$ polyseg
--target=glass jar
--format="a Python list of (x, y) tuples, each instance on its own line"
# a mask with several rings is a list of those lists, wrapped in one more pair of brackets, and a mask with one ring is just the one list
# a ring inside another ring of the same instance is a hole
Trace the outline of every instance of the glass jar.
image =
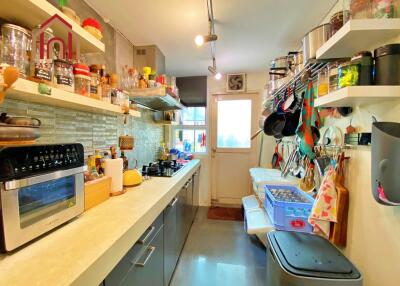
[(336, 91), (338, 88), (338, 69), (339, 63), (337, 62), (333, 62), (329, 64), (328, 69), (328, 77), (329, 87), (328, 89), (329, 93)]
[(351, 19), (359, 19), (372, 18), (371, 3), (372, 0), (351, 0), (350, 5), (350, 11)]
[(21, 77), (26, 78), (29, 73), (30, 60), (31, 44), (32, 39), (30, 31), (22, 27), (16, 25), (10, 24), (5, 24), (1, 27), (2, 41), (2, 49), (1, 56), (2, 54), (1, 62), (18, 68)]
[(90, 75), (91, 79), (90, 88), (90, 97), (94, 98), (99, 100), (103, 98), (102, 97), (100, 82), (100, 71), (101, 67), (98, 65), (91, 65), (90, 68)]
[(318, 73), (318, 89), (317, 87), (318, 93), (318, 97), (328, 94), (328, 72), (326, 68), (322, 68)]
[(359, 84), (359, 66), (358, 64), (354, 64), (350, 62), (346, 62), (340, 65), (339, 64), (338, 75), (338, 84), (339, 88), (342, 88), (350, 86), (355, 86)]
[(331, 32), (330, 36), (332, 37), (348, 20), (349, 18), (349, 11), (347, 10), (343, 10), (345, 11), (340, 11), (336, 13), (330, 18)]
[(78, 63), (74, 65), (74, 69), (75, 89), (75, 93), (85, 96), (89, 96), (90, 94), (90, 84), (91, 80), (89, 71), (89, 67), (83, 64)]
[(356, 53), (351, 59), (351, 63), (359, 65), (359, 80), (358, 84), (361, 85), (372, 85), (373, 71), (373, 60), (372, 53), (368, 51), (363, 51)]
[(71, 62), (63, 60), (57, 59), (58, 60), (54, 60), (54, 70), (53, 85), (59, 88), (67, 91), (74, 92), (74, 81), (73, 66)]
[(372, 0), (372, 16), (375, 18), (395, 18), (400, 17), (400, 0)]

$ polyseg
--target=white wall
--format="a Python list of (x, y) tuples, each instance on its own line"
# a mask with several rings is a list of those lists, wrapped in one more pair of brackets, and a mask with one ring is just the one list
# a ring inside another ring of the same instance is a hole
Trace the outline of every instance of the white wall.
[[(371, 151), (369, 147), (360, 148), (346, 152), (351, 158), (347, 166), (346, 185), (350, 193), (350, 201), (348, 235), (348, 246), (342, 250), (346, 256), (355, 263), (364, 276), (364, 286), (395, 286), (400, 285), (400, 275), (398, 271), (400, 263), (400, 207), (391, 207), (383, 206), (375, 202), (371, 193)], [(353, 115), (348, 118), (326, 120), (326, 126), (334, 125), (340, 127), (344, 133), (344, 129), (352, 116), (352, 125), (356, 127), (358, 132), (371, 132), (371, 114), (377, 115), (378, 120), (400, 122), (400, 101), (393, 101), (372, 105), (368, 105), (357, 107)], [(373, 47), (365, 47), (371, 50), (385, 43), (378, 43)], [(396, 39), (392, 39), (389, 43), (400, 42), (400, 36)], [(334, 10), (340, 10), (339, 3)], [(325, 22), (330, 18), (329, 14)]]

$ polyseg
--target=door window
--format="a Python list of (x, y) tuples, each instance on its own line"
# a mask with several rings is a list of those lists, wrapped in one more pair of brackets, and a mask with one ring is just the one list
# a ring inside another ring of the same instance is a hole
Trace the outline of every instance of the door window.
[(217, 115), (217, 148), (250, 148), (251, 144), (250, 140), (251, 134), (251, 118), (252, 100), (223, 100), (218, 102), (217, 107), (218, 108)]

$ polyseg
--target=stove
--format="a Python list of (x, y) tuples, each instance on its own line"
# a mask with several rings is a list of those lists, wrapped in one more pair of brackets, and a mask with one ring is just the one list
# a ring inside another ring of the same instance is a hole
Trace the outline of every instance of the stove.
[(170, 177), (174, 176), (177, 172), (185, 166), (184, 164), (180, 163), (175, 160), (158, 160), (157, 162), (151, 163), (142, 167), (142, 175), (144, 176), (157, 177)]

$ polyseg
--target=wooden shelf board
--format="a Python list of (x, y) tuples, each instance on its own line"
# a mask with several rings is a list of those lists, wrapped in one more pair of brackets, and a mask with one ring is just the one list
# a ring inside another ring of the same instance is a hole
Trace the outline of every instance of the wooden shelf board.
[(400, 19), (356, 19), (349, 21), (324, 44), (317, 50), (317, 59), (327, 59), (334, 58), (351, 57), (357, 52), (368, 49), (379, 43), (388, 41), (400, 35)]
[(400, 86), (353, 86), (340, 89), (324, 96), (320, 97), (315, 100), (315, 107), (352, 107), (356, 106), (372, 104), (381, 103), (388, 100), (400, 100)]
[[(51, 95), (46, 95), (38, 93), (38, 84), (34, 82), (23, 79), (19, 79), (14, 84), (7, 92), (6, 98), (14, 99), (41, 104), (76, 110), (85, 111), (96, 113), (100, 113), (123, 114), (121, 107), (113, 104), (83, 96), (56, 88), (52, 87)], [(140, 112), (132, 110), (130, 110), (130, 115), (134, 117), (140, 117)]]
[[(11, 23), (19, 25), (31, 29), (40, 24), (55, 14), (57, 14), (71, 24), (73, 30), (78, 37), (80, 45), (80, 53), (86, 53), (105, 52), (105, 45), (99, 40), (89, 33), (54, 6), (45, 0), (5, 0), (0, 2), (0, 18), (4, 18)], [(62, 38), (66, 39), (66, 30), (58, 25), (51, 26), (55, 35)]]

